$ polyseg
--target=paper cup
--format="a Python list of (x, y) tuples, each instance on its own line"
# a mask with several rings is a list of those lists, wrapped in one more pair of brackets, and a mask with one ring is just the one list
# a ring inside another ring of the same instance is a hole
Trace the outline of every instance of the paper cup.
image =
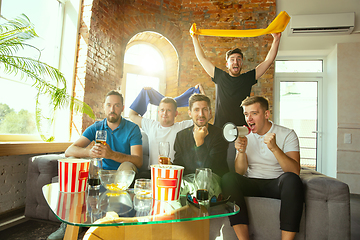
[(71, 193), (59, 192), (59, 196), (57, 208), (57, 215), (62, 219), (69, 222), (80, 223), (86, 222), (86, 211), (85, 192), (75, 193)]
[(183, 173), (184, 167), (175, 165), (151, 165), (152, 192), (153, 198), (157, 200), (167, 201), (171, 201), (178, 200), (180, 195), (180, 190)]
[(85, 192), (87, 184), (90, 160), (86, 159), (58, 159), (58, 171), (60, 190), (62, 192), (72, 193)]

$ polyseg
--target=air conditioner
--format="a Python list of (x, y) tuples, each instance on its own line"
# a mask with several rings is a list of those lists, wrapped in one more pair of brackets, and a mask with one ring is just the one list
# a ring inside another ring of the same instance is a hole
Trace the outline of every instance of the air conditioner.
[(306, 35), (313, 35), (336, 34), (349, 34), (353, 31), (355, 23), (355, 13), (336, 13), (334, 14), (329, 14), (307, 15), (296, 15), (291, 17), (290, 23), (289, 36)]

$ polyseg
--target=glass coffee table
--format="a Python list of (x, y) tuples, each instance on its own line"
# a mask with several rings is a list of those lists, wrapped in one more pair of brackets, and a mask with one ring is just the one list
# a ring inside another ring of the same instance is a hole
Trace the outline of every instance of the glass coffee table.
[(107, 191), (102, 187), (98, 190), (90, 190), (80, 193), (67, 193), (59, 192), (59, 183), (52, 183), (42, 187), (43, 194), (51, 210), (60, 221), (68, 224), (64, 239), (77, 239), (79, 227), (90, 227), (86, 233), (84, 239), (124, 239), (194, 239), (198, 240), (205, 239), (209, 239), (209, 219), (233, 215), (239, 212), (239, 208), (236, 204), (228, 202), (207, 208), (189, 203), (186, 199), (186, 196), (181, 196), (179, 200), (170, 202), (164, 201), (159, 201), (149, 198), (140, 198), (133, 193), (133, 189), (129, 189), (121, 192), (113, 192)]

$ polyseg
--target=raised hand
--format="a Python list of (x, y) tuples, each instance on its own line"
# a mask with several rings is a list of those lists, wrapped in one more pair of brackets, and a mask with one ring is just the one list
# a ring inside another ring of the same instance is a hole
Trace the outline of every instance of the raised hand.
[(266, 144), (270, 151), (274, 152), (277, 148), (276, 139), (276, 134), (274, 133), (267, 133), (264, 138), (264, 143)]

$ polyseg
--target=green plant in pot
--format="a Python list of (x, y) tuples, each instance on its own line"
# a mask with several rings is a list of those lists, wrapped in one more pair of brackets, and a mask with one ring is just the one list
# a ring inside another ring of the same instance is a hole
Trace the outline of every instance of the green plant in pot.
[[(49, 142), (54, 140), (54, 136), (45, 136), (46, 134), (42, 127), (44, 122), (51, 125), (54, 123), (55, 113), (58, 109), (65, 108), (70, 108), (71, 111), (83, 113), (94, 119), (95, 117), (91, 108), (85, 103), (69, 95), (66, 91), (67, 88), (64, 76), (59, 70), (45, 63), (30, 57), (19, 55), (20, 50), (27, 48), (35, 49), (38, 53), (39, 59), (41, 55), (41, 51), (35, 47), (27, 43), (30, 40), (38, 37), (34, 27), (27, 16), (23, 14), (19, 17), (12, 20), (5, 19), (5, 23), (0, 24), (0, 65), (3, 72), (7, 74), (20, 75), (21, 81), (27, 81), (31, 82), (31, 86), (37, 90), (35, 116), (36, 127), (40, 135), (43, 140)], [(49, 114), (44, 114), (42, 110), (44, 105), (44, 98), (48, 103), (51, 110)]]

